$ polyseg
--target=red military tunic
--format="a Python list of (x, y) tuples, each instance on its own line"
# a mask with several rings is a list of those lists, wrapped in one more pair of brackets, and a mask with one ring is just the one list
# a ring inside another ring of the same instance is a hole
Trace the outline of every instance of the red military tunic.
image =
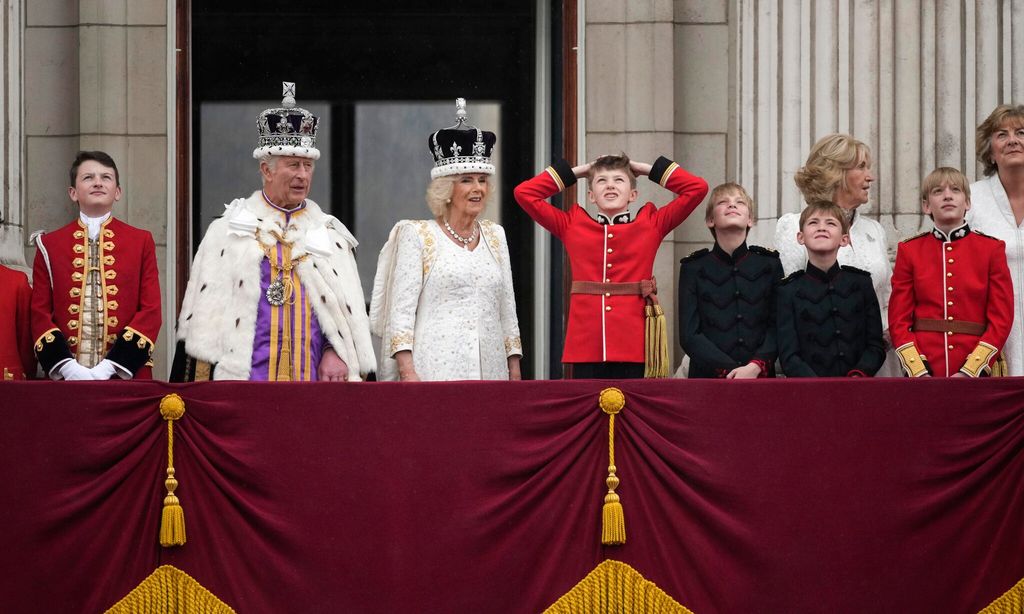
[[(936, 229), (899, 243), (894, 269), (888, 315), (892, 341), (907, 374), (924, 375), (922, 355), (933, 376), (950, 376), (960, 371), (975, 376), (989, 369), (1007, 337), (1013, 320), (1013, 290), (1003, 241), (971, 231), (966, 224), (947, 235)], [(944, 330), (922, 330), (939, 327)]]
[[(515, 198), (529, 216), (563, 242), (571, 263), (573, 281), (618, 282), (635, 282), (651, 279), (656, 253), (664, 237), (683, 221), (703, 199), (708, 189), (706, 181), (689, 173), (662, 156), (653, 165), (648, 177), (679, 196), (661, 209), (649, 202), (638, 210), (633, 222), (604, 225), (593, 219), (581, 205), (574, 206), (567, 213), (544, 201), (575, 183), (576, 179), (568, 162), (560, 160), (535, 177), (515, 187)], [(624, 362), (643, 363), (645, 359), (644, 334), (644, 315), (645, 299), (639, 295), (575, 294), (571, 295), (565, 345), (562, 361), (568, 363), (591, 362)]]
[(25, 274), (0, 265), (0, 371), (2, 379), (22, 379), (34, 377), (37, 365), (32, 350), (32, 340), (30, 325), (30, 301), (31, 289)]
[[(99, 237), (99, 269), (102, 288), (102, 326), (107, 358), (141, 378), (151, 378), (151, 356), (161, 324), (161, 301), (154, 241), (150, 233), (110, 217), (101, 226)], [(83, 303), (87, 280), (88, 230), (80, 219), (56, 231), (41, 235), (36, 239), (37, 251), (34, 263), (32, 301), (32, 334), (35, 341), (34, 350), (46, 374), (67, 358), (77, 358)]]

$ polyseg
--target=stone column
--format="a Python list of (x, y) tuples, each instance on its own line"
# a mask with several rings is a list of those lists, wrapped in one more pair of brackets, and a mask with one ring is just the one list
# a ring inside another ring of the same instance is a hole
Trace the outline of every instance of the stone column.
[(23, 7), (18, 0), (0, 0), (0, 38), (3, 42), (0, 52), (3, 74), (0, 95), (0, 144), (2, 148), (2, 162), (0, 166), (0, 263), (28, 272), (22, 247), (25, 239), (24, 218), (21, 204), (23, 179), (22, 152), (23, 124), (22, 86), (24, 75), (22, 64), (23, 46)]
[[(676, 109), (674, 82), (676, 65), (673, 53), (673, 3), (669, 0), (586, 0), (585, 59), (585, 124), (586, 160), (569, 161), (577, 165), (600, 155), (624, 152), (638, 161), (653, 162), (660, 154), (674, 158)], [(658, 252), (654, 273), (659, 281), (659, 296), (668, 316), (670, 348), (674, 348), (675, 258), (673, 239), (669, 235)], [(643, 178), (639, 183), (639, 204), (650, 200), (661, 206), (671, 200), (673, 195)], [(586, 182), (582, 180), (578, 198), (586, 203)]]

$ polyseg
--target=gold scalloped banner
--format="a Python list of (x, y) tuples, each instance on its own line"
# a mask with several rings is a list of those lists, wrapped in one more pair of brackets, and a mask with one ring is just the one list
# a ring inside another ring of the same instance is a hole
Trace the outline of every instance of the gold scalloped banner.
[(186, 573), (170, 565), (163, 565), (158, 568), (122, 599), (108, 610), (106, 614), (234, 614), (234, 610), (223, 602)]
[(601, 614), (608, 613), (651, 614), (693, 614), (693, 612), (680, 604), (652, 582), (648, 580), (626, 563), (610, 559), (602, 562), (572, 589), (560, 598), (546, 610), (544, 614)]
[(1017, 584), (982, 610), (979, 614), (1020, 614), (1024, 613), (1024, 577)]

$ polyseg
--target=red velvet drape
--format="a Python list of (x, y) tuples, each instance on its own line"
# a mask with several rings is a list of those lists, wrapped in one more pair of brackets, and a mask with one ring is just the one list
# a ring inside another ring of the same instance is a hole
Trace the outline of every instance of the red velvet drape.
[[(1009, 378), (986, 380), (631, 381), (614, 383), (626, 393), (627, 407), (616, 421), (616, 458), (628, 538), (624, 547), (600, 547), (600, 516), (608, 458), (607, 418), (596, 406), (604, 382), (333, 384), (2, 383), (0, 393), (4, 416), (0, 520), (6, 539), (0, 557), (4, 612), (99, 612), (115, 603), (162, 563), (177, 566), (239, 612), (538, 612), (557, 599), (605, 558), (623, 560), (697, 614), (745, 612), (977, 612), (1024, 577), (1024, 381)], [(162, 395), (181, 393), (188, 412), (175, 426), (175, 462), (189, 539), (186, 546), (164, 550), (157, 542), (166, 459), (166, 429), (157, 409)]]

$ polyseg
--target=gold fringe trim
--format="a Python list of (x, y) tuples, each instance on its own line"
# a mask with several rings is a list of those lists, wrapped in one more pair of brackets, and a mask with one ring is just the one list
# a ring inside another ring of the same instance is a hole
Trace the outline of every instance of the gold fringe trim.
[(173, 465), (173, 423), (184, 415), (185, 411), (184, 402), (180, 396), (172, 393), (164, 396), (160, 403), (160, 414), (167, 421), (168, 444), (168, 466), (166, 471), (167, 475), (165, 482), (167, 493), (164, 499), (162, 512), (160, 532), (160, 545), (166, 547), (185, 545), (186, 539), (184, 513), (178, 498), (175, 494), (178, 483)]
[(234, 614), (234, 610), (215, 596), (186, 573), (170, 565), (164, 565), (158, 568), (116, 604), (107, 610), (107, 614)]
[(645, 378), (664, 378), (669, 376), (669, 363), (666, 319), (662, 307), (657, 304), (645, 306)]
[(693, 614), (693, 612), (680, 604), (652, 582), (644, 578), (641, 574), (625, 563), (613, 560), (606, 560), (601, 563), (566, 594), (561, 597), (545, 611), (545, 614), (598, 614), (611, 613), (634, 614)]
[(609, 416), (608, 440), (609, 444), (609, 474), (606, 480), (608, 491), (605, 496), (602, 511), (602, 545), (623, 545), (626, 540), (624, 517), (624, 512), (619, 496), (615, 491), (619, 484), (619, 479), (616, 475), (616, 469), (614, 457), (614, 423), (615, 417), (625, 406), (625, 397), (621, 390), (613, 387), (603, 389), (599, 396), (599, 408)]
[(1003, 353), (999, 352), (993, 365), (992, 366), (991, 377), (1005, 377), (1010, 375), (1007, 363)]
[(1021, 579), (1017, 584), (982, 610), (979, 614), (1024, 614), (1024, 579)]

